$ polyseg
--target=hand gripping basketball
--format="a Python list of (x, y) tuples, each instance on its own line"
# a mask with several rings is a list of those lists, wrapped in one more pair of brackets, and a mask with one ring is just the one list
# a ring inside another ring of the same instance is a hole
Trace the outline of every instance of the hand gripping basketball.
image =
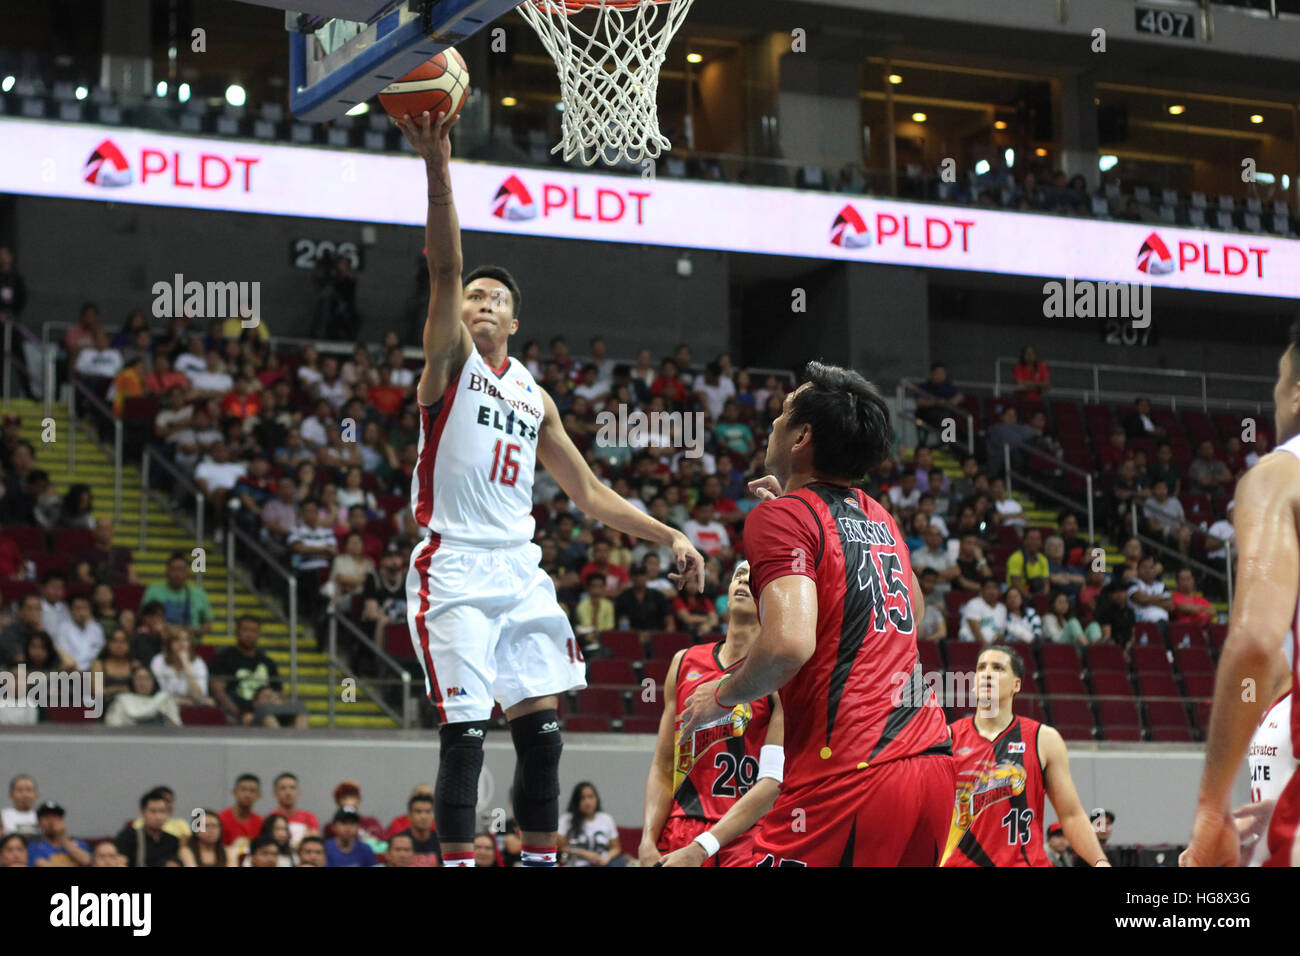
[(426, 110), (418, 117), (414, 117), (409, 114), (401, 118), (393, 118), (395, 123), (418, 153), (426, 162), (444, 167), (449, 164), (451, 154), (450, 131), (458, 122), (460, 114), (450, 115), (440, 112), (434, 117)]

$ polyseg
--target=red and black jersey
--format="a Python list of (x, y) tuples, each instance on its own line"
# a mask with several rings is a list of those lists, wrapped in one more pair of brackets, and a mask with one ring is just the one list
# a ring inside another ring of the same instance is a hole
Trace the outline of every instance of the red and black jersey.
[(694, 730), (690, 740), (681, 740), (679, 732), (685, 703), (700, 684), (716, 680), (739, 667), (743, 659), (726, 668), (722, 667), (718, 656), (724, 642), (692, 646), (683, 653), (676, 678), (674, 750), (674, 792), (667, 819), (682, 817), (716, 823), (757, 780), (759, 755), (766, 737), (771, 710), (771, 698), (765, 697), (748, 704), (737, 705), (723, 718)]
[(794, 574), (814, 579), (818, 602), (816, 647), (812, 656), (780, 692), (785, 718), (785, 792), (829, 777), (928, 752), (947, 754), (950, 737), (943, 711), (922, 679), (911, 596), (912, 570), (908, 550), (891, 515), (861, 490), (824, 483), (816, 483), (759, 505), (747, 517), (744, 541), (753, 592), (761, 607), (762, 590), (775, 579)]
[(954, 755), (957, 771), (957, 793), (947, 847), (941, 865), (1000, 867), (1029, 866), (1051, 866), (1044, 847), (1043, 825), (1044, 789), (1038, 746), (1041, 723), (1018, 715), (993, 741), (980, 735), (971, 716), (952, 723)]

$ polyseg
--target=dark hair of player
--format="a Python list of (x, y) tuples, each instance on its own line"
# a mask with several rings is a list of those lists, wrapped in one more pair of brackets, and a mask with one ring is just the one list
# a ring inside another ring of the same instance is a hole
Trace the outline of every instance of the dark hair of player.
[[(522, 297), (518, 284), (509, 271), (503, 267), (494, 265), (483, 265), (474, 269), (464, 278), (463, 285), (467, 286), (477, 278), (487, 278), (495, 280), (506, 286), (511, 293), (513, 309), (512, 317), (517, 320), (520, 312)], [(557, 339), (552, 339), (552, 346)]]
[(993, 645), (986, 648), (981, 652), (980, 657), (990, 652), (999, 652), (1004, 654), (1008, 657), (1011, 670), (1016, 678), (1023, 680), (1024, 674), (1024, 663), (1020, 655), (1007, 646), (1003, 645)]
[(808, 387), (800, 390), (793, 399), (790, 425), (811, 425), (814, 436), (813, 469), (825, 477), (860, 479), (885, 459), (894, 440), (888, 407), (878, 389), (855, 371), (813, 361), (806, 366), (803, 374)]

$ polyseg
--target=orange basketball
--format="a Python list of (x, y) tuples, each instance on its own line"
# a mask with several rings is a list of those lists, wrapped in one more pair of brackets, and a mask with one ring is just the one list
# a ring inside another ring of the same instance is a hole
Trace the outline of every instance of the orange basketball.
[(469, 76), (466, 63), (454, 48), (450, 47), (383, 89), (379, 95), (380, 102), (391, 117), (400, 118), (409, 113), (413, 117), (419, 117), (426, 109), (434, 119), (439, 112), (448, 112), (453, 116), (459, 113), (464, 104), (469, 86)]

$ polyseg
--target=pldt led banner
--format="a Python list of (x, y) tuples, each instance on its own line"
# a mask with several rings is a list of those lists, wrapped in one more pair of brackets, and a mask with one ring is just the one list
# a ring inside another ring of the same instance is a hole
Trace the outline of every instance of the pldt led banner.
[[(452, 174), (462, 228), (504, 234), (647, 244), (1045, 277), (1067, 277), (1242, 294), (1300, 298), (1300, 241), (1272, 237), (926, 204), (848, 195), (515, 167), (455, 161)], [(424, 224), (426, 184), (422, 161), (416, 157), (165, 135), (149, 131), (8, 119), (0, 121), (0, 191), (40, 196), (417, 226)]]

